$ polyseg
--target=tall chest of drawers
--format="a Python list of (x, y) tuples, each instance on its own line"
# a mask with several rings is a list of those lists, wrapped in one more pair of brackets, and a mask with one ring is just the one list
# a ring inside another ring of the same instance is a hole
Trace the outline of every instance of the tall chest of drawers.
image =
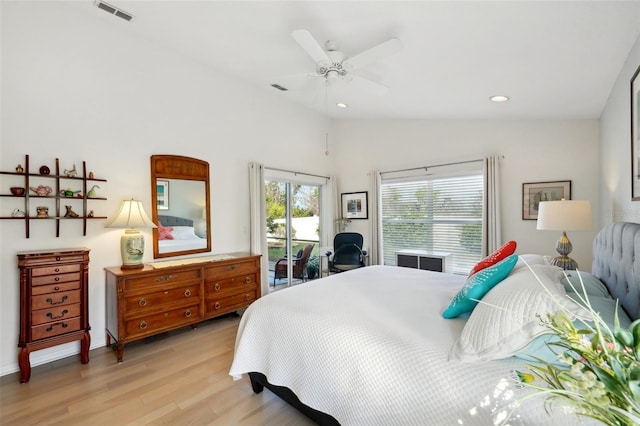
[(84, 364), (89, 363), (90, 329), (88, 317), (88, 280), (89, 248), (72, 248), (68, 249), (37, 251), (26, 251), (17, 253), (20, 275), (20, 313), (19, 354), (20, 380), (23, 384), (29, 381), (31, 375), (30, 352), (77, 340), (81, 342), (80, 361)]
[(183, 265), (178, 261), (159, 262), (153, 265), (146, 265), (140, 270), (122, 270), (118, 267), (105, 268), (106, 276), (106, 324), (107, 346), (111, 346), (114, 339), (118, 363), (123, 360), (124, 344), (189, 325), (195, 327), (200, 321), (244, 309), (260, 296), (260, 256), (255, 256), (235, 254), (222, 256), (222, 260), (211, 260), (207, 257), (188, 259)]

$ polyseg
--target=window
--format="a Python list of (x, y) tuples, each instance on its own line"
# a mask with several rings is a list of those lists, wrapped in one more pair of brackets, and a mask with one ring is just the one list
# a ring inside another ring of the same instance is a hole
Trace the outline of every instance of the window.
[(381, 210), (383, 253), (384, 265), (396, 265), (395, 252), (402, 249), (415, 249), (450, 253), (447, 262), (451, 262), (453, 273), (466, 274), (481, 258), (481, 247), (483, 223), (483, 200), (484, 192), (483, 175), (481, 170), (457, 172), (453, 175), (430, 175), (415, 177), (392, 178), (382, 179), (381, 192)]

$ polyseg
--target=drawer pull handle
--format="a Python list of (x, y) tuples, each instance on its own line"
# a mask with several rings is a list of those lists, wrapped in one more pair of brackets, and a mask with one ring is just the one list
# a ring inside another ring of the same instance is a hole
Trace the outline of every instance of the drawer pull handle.
[(68, 296), (66, 295), (62, 297), (62, 299), (58, 302), (53, 302), (53, 299), (49, 298), (45, 300), (50, 304), (53, 305), (63, 304), (68, 298)]
[(55, 272), (59, 272), (61, 270), (59, 268), (55, 268)]
[(190, 310), (188, 309), (187, 309), (184, 314), (186, 318), (189, 318), (192, 314)]
[(59, 291), (61, 289), (59, 288), (61, 287), (58, 286), (54, 287), (55, 292), (56, 291)]
[(60, 261), (61, 259), (58, 255), (56, 258), (56, 261)]
[(185, 298), (186, 297), (190, 297), (191, 295), (192, 294), (190, 289), (186, 289), (184, 293)]
[(56, 282), (60, 280), (60, 278), (59, 277), (55, 277), (54, 280), (55, 282), (56, 280)]
[(214, 309), (218, 310), (221, 307), (219, 302), (215, 302), (214, 307)]
[(66, 309), (61, 312), (61, 315), (57, 316), (52, 316), (54, 315), (50, 312), (45, 315), (51, 319), (59, 319), (64, 317), (68, 312)]
[(159, 282), (166, 281), (176, 278), (175, 277), (174, 275), (162, 275), (164, 276), (160, 276), (156, 278), (155, 277), (155, 281)]
[(245, 279), (245, 283), (248, 284), (251, 282), (251, 278), (250, 277), (246, 277)]
[(140, 322), (139, 327), (139, 328), (144, 330), (145, 329), (146, 329), (148, 325), (146, 321), (145, 322), (144, 320)]
[(214, 288), (215, 291), (219, 291), (221, 287), (219, 283), (215, 283)]
[(226, 270), (232, 270), (236, 269), (237, 265), (228, 265), (230, 266), (226, 266), (225, 269)]
[(63, 328), (63, 329), (68, 327), (68, 324), (64, 323), (57, 323), (49, 326), (46, 330), (47, 332), (51, 332), (52, 331), (54, 326), (59, 325)]
[(252, 298), (251, 297), (250, 294), (246, 294), (245, 296), (245, 300), (248, 301)]
[(145, 306), (146, 306), (147, 302), (145, 298), (143, 298), (139, 300), (138, 305), (142, 307)]

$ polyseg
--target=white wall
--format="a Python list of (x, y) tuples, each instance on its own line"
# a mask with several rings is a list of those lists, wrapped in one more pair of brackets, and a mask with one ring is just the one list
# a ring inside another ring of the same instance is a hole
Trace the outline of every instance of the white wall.
[(601, 171), (600, 189), (601, 205), (601, 225), (622, 221), (635, 222), (640, 222), (640, 203), (631, 201), (631, 175), (630, 96), (630, 80), (640, 63), (640, 37), (633, 46), (613, 88), (601, 117), (600, 155)]
[[(598, 120), (455, 121), (447, 120), (366, 121), (356, 120), (333, 123), (334, 141), (331, 149), (339, 160), (332, 166), (341, 171), (339, 184), (341, 193), (369, 190), (369, 173), (374, 170), (386, 171), (477, 159), (490, 155), (504, 155), (501, 161), (502, 221), (502, 235), (505, 242), (512, 239), (518, 242), (517, 253), (539, 253), (557, 256), (554, 248), (560, 232), (536, 231), (536, 221), (522, 219), (522, 183), (561, 180), (572, 180), (572, 198), (591, 200), (594, 216), (594, 231), (568, 233), (574, 248), (571, 255), (583, 270), (591, 271), (591, 245), (598, 222)], [(347, 230), (365, 234), (365, 246), (368, 246), (369, 232), (368, 221), (352, 221)]]
[[(304, 164), (309, 173), (326, 174), (330, 160), (324, 156), (325, 119), (317, 114), (280, 100), (266, 90), (254, 89), (130, 33), (117, 19), (89, 5), (89, 13), (84, 14), (61, 3), (43, 2), (1, 2), (2, 92), (0, 170), (12, 170), (29, 155), (32, 168), (45, 164), (51, 168), (59, 157), (62, 169), (86, 161), (88, 169), (109, 182), (100, 183), (100, 194), (109, 200), (89, 202), (98, 216), (112, 215), (123, 199), (134, 197), (143, 201), (150, 211), (150, 155), (155, 154), (177, 154), (199, 158), (209, 162), (211, 170), (212, 242), (214, 253), (249, 251), (248, 162), (257, 160), (275, 168), (300, 164), (299, 155), (316, 160)], [(105, 345), (104, 267), (120, 264), (119, 249), (120, 230), (104, 229), (104, 220), (91, 221), (85, 238), (79, 221), (61, 221), (61, 238), (55, 238), (55, 221), (31, 221), (31, 238), (25, 239), (24, 224), (3, 219), (0, 223), (0, 324), (0, 375), (17, 370), (19, 280), (16, 259), (17, 251), (72, 247), (91, 248), (90, 277), (90, 319), (93, 348)], [(78, 352), (77, 342), (31, 353), (32, 366)], [(8, 216), (15, 206), (11, 198), (0, 198), (0, 215)], [(7, 193), (12, 183), (0, 176), (0, 193)], [(152, 261), (150, 232), (145, 232), (147, 239), (146, 261)]]

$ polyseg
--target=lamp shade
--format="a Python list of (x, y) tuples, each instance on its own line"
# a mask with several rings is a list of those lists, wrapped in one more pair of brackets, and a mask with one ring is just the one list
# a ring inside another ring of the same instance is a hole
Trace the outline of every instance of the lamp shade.
[(543, 201), (539, 203), (537, 226), (537, 230), (575, 231), (586, 231), (592, 229), (592, 221), (590, 201), (586, 200), (561, 200), (559, 201)]
[(127, 229), (142, 228), (155, 228), (157, 227), (145, 213), (142, 202), (137, 200), (132, 199), (130, 200), (124, 200), (121, 205), (119, 210), (107, 223), (104, 227), (111, 228), (123, 228)]

